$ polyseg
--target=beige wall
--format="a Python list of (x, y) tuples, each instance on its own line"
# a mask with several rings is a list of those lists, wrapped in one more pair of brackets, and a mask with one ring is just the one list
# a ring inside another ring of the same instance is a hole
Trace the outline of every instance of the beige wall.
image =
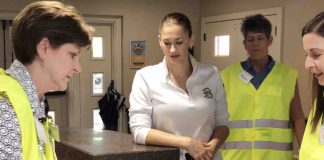
[(255, 10), (283, 6), (283, 45), (282, 51), (283, 59), (283, 63), (287, 64), (297, 69), (299, 74), (298, 79), (300, 94), (302, 101), (303, 108), (306, 117), (308, 115), (311, 104), (310, 91), (310, 74), (304, 67), (305, 54), (303, 50), (302, 45), (301, 31), (306, 22), (318, 13), (323, 11), (324, 1), (322, 0), (278, 0), (274, 1), (256, 0), (201, 0), (201, 16), (204, 17), (213, 16), (243, 11)]

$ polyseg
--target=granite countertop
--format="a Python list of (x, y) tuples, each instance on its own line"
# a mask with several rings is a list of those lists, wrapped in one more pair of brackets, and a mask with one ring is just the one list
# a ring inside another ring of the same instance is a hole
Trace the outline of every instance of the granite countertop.
[(102, 130), (85, 129), (75, 128), (70, 128), (68, 129), (60, 129), (60, 142), (56, 144), (56, 152), (59, 160), (75, 159), (80, 160), (90, 159), (97, 160), (107, 160), (105, 159), (114, 160), (156, 160), (160, 159), (167, 160), (173, 160), (179, 159), (179, 148), (154, 146), (138, 145), (133, 142), (133, 135), (114, 131)]

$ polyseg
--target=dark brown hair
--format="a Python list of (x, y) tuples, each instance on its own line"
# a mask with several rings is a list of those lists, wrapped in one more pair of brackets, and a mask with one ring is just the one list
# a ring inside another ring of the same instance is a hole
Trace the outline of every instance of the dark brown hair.
[(241, 31), (244, 37), (244, 40), (246, 37), (248, 32), (260, 33), (264, 33), (268, 39), (271, 36), (272, 28), (271, 22), (266, 18), (262, 15), (261, 14), (257, 14), (255, 15), (247, 16), (243, 21), (243, 22), (241, 26)]
[[(324, 90), (324, 86), (322, 86), (315, 81), (313, 83), (313, 90), (315, 97), (314, 95), (313, 102), (316, 98), (316, 107), (313, 118), (311, 122), (312, 126), (312, 133), (315, 131), (318, 124), (319, 122), (320, 124), (320, 120), (324, 113), (324, 99), (323, 94)], [(324, 12), (321, 12), (312, 19), (303, 27), (302, 32), (302, 36), (303, 36), (309, 33), (315, 33), (323, 37), (324, 37)]]
[(49, 42), (52, 47), (57, 48), (66, 43), (73, 43), (81, 47), (88, 46), (91, 42), (91, 34), (95, 31), (92, 27), (85, 22), (85, 21), (73, 6), (62, 4), (64, 3), (53, 1), (39, 1), (28, 5), (14, 18), (12, 26), (12, 30), (11, 34), (14, 51), (16, 58), (21, 62), (26, 65), (32, 63), (36, 56), (37, 55), (36, 46), (44, 37), (48, 38)]

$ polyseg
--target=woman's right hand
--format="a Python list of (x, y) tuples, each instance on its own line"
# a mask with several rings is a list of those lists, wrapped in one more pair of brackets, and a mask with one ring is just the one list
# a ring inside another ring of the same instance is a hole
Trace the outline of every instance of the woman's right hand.
[(192, 157), (196, 160), (212, 160), (213, 156), (209, 148), (209, 144), (208, 143), (204, 143), (200, 141), (195, 139), (191, 139), (188, 143), (186, 147), (185, 148)]

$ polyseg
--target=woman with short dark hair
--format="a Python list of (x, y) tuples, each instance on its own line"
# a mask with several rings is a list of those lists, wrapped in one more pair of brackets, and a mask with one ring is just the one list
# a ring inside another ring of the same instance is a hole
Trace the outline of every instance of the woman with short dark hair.
[(33, 160), (44, 159), (48, 160), (57, 159), (55, 153), (53, 138), (57, 138), (52, 129), (53, 125), (45, 115), (45, 111), (44, 94), (49, 91), (63, 91), (67, 89), (67, 85), (73, 74), (78, 73), (82, 70), (79, 61), (82, 46), (87, 47), (91, 42), (91, 35), (94, 29), (86, 23), (73, 6), (54, 1), (40, 1), (28, 5), (14, 18), (12, 26), (12, 42), (16, 59), (8, 70), (0, 70), (0, 125), (1, 131), (0, 142), (0, 146), (5, 146), (5, 149), (0, 148), (0, 159), (14, 159)]

